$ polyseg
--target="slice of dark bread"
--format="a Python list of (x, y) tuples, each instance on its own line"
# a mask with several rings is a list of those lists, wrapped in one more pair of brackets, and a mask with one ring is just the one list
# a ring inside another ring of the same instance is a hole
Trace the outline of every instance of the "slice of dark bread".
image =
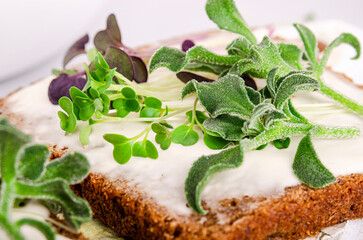
[[(228, 197), (216, 200), (213, 204), (209, 201), (203, 201), (203, 207), (208, 211), (207, 215), (199, 215), (190, 211), (184, 214), (173, 210), (172, 206), (163, 205), (143, 186), (129, 178), (121, 176), (116, 180), (108, 175), (95, 170), (80, 184), (73, 186), (73, 190), (80, 196), (88, 201), (93, 211), (94, 216), (112, 228), (121, 235), (134, 239), (277, 239), (297, 239), (315, 235), (323, 228), (352, 219), (363, 218), (363, 174), (358, 173), (341, 175), (337, 177), (337, 182), (321, 189), (312, 189), (303, 184), (286, 187), (283, 192), (261, 194), (248, 196), (241, 194), (237, 197)], [(28, 88), (19, 90), (5, 98), (0, 100), (0, 114), (6, 117), (19, 128), (35, 137), (36, 141), (46, 142), (47, 138), (43, 128), (49, 128), (50, 135), (60, 130), (58, 125), (53, 125), (53, 116), (42, 115), (41, 122), (37, 118), (36, 113), (32, 116), (24, 111), (39, 103), (33, 101), (26, 92)], [(68, 147), (73, 150), (73, 146), (66, 146), (51, 141), (47, 142), (52, 148), (55, 157), (69, 151)], [(222, 39), (225, 35), (227, 40), (233, 36), (219, 32), (210, 32), (205, 34), (203, 41), (208, 41), (214, 38)], [(15, 101), (19, 100), (23, 95), (28, 97), (29, 105), (21, 108), (16, 107)], [(46, 92), (49, 78), (32, 85), (38, 85)], [(38, 129), (34, 130), (39, 124), (43, 125), (41, 137), (37, 137)], [(111, 159), (99, 159), (99, 161), (114, 161)], [(155, 47), (155, 45), (151, 45), (143, 48), (148, 49)], [(363, 161), (363, 149), (356, 149), (361, 152)], [(341, 75), (335, 77), (344, 80)], [(356, 88), (350, 84), (349, 89)], [(357, 89), (359, 95), (363, 92)], [(180, 155), (180, 161), (184, 157)], [(53, 110), (50, 114), (55, 114)], [(193, 36), (187, 37), (193, 39)]]

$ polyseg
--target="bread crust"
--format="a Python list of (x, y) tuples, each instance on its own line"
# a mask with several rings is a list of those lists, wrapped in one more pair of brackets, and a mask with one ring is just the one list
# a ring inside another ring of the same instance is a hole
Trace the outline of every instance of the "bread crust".
[[(127, 181), (120, 181), (116, 184), (112, 183), (105, 177), (99, 174), (91, 173), (82, 183), (74, 186), (74, 191), (89, 202), (92, 208), (94, 216), (112, 228), (122, 236), (126, 236), (135, 239), (259, 239), (297, 239), (315, 235), (323, 228), (352, 219), (363, 218), (363, 207), (361, 203), (363, 199), (363, 174), (352, 174), (348, 176), (340, 176), (335, 183), (320, 189), (315, 189), (302, 185), (286, 188), (284, 194), (278, 196), (255, 198), (245, 197), (220, 200), (218, 209), (210, 209), (205, 202), (204, 207), (208, 209), (208, 214), (204, 217), (193, 213), (188, 219), (181, 217), (172, 217), (165, 208), (159, 206), (150, 198), (143, 196), (145, 194), (130, 186)], [(224, 214), (229, 220), (222, 224), (218, 222), (217, 214)]]

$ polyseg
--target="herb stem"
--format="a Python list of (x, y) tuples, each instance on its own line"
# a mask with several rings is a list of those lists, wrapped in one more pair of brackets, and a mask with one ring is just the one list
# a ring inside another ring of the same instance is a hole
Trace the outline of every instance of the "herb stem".
[(14, 200), (13, 196), (14, 188), (14, 181), (12, 180), (8, 181), (4, 181), (4, 179), (1, 185), (1, 194), (2, 198), (1, 199), (0, 206), (1, 214), (4, 216), (9, 216)]
[[(196, 109), (198, 101), (198, 99), (197, 97), (194, 103), (193, 110), (193, 118), (197, 124), (201, 129), (204, 133), (205, 129), (203, 125), (199, 122), (197, 117), (196, 114)], [(194, 123), (193, 119), (192, 122), (193, 123)]]
[(5, 230), (9, 238), (10, 237), (12, 239), (21, 240), (25, 240), (25, 239), (21, 234), (20, 229), (17, 228), (13, 225), (11, 223), (7, 217), (5, 216), (7, 215), (0, 214), (0, 226), (1, 226), (3, 230)]
[(260, 146), (278, 139), (283, 139), (287, 137), (299, 136), (308, 134), (312, 130), (313, 137), (322, 138), (350, 138), (354, 137), (359, 136), (360, 132), (359, 128), (351, 127), (331, 127), (319, 125), (307, 124), (284, 124), (278, 123), (277, 126), (270, 129), (258, 135), (252, 139), (245, 139), (241, 140), (240, 144), (245, 152), (253, 150)]
[(353, 111), (362, 116), (363, 116), (363, 106), (359, 104), (353, 100), (347, 97), (332, 89), (326, 85), (322, 82), (321, 83), (321, 87), (320, 91), (327, 96), (334, 100), (338, 102), (345, 107)]
[(155, 123), (168, 119), (186, 111), (190, 109), (190, 107), (186, 107), (175, 111), (165, 116), (161, 117), (157, 117), (141, 118), (142, 117), (136, 118), (124, 118), (108, 116), (103, 116), (101, 120), (93, 120), (93, 124), (101, 123), (106, 122), (112, 123), (113, 122), (144, 122), (151, 121), (154, 123)]

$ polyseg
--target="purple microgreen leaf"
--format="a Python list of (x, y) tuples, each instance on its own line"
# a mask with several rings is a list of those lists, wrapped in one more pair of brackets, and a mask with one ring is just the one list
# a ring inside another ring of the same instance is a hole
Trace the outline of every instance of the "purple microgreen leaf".
[(186, 39), (188, 40), (184, 40), (184, 42), (182, 44), (182, 51), (186, 52), (187, 51), (194, 46), (195, 46), (194, 42), (192, 40)]
[(179, 72), (176, 75), (179, 79), (185, 83), (186, 83), (194, 79), (195, 80), (199, 82), (213, 82), (214, 80), (198, 75), (194, 73), (183, 71)]
[(60, 98), (64, 96), (70, 98), (70, 94), (69, 91), (72, 86), (73, 86), (79, 89), (82, 89), (86, 83), (86, 81), (82, 76), (84, 75), (84, 71), (75, 75), (70, 76), (66, 74), (61, 74), (50, 83), (48, 90), (48, 97), (52, 104), (57, 105)]
[(146, 66), (143, 60), (140, 58), (136, 56), (131, 56), (131, 58), (133, 62), (134, 70), (134, 80), (138, 83), (142, 83), (147, 81), (148, 77), (148, 71)]
[(122, 50), (118, 48), (113, 47), (109, 47), (106, 52), (105, 56), (105, 60), (106, 60), (110, 68), (111, 69), (117, 67), (116, 71), (120, 73), (127, 78), (131, 80), (133, 79), (134, 75), (134, 71), (133, 62), (131, 58), (127, 53)]
[(81, 54), (86, 53), (85, 49), (85, 45), (87, 44), (89, 40), (89, 36), (86, 34), (75, 42), (67, 51), (63, 61), (63, 68), (75, 57)]
[(107, 20), (107, 24), (106, 29), (101, 31), (97, 33), (94, 39), (94, 44), (98, 51), (105, 53), (108, 48), (112, 46), (115, 47), (120, 47), (122, 46), (120, 30), (118, 26), (116, 18), (114, 14), (110, 14)]

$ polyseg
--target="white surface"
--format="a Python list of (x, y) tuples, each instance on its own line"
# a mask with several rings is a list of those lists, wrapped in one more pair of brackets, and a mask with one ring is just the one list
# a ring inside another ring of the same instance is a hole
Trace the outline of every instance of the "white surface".
[[(59, 0), (55, 1), (35, 0), (2, 0), (0, 11), (0, 29), (9, 29), (4, 32), (0, 32), (0, 76), (9, 75), (5, 73), (13, 69), (19, 69), (9, 77), (0, 77), (0, 98), (21, 86), (25, 86), (34, 81), (49, 75), (52, 68), (61, 68), (62, 60), (67, 47), (74, 41), (87, 32), (92, 36), (99, 30), (104, 28), (107, 15), (112, 12), (116, 14), (123, 36), (124, 42), (131, 47), (182, 34), (215, 28), (215, 24), (209, 20), (205, 13), (204, 8), (205, 1), (199, 0), (157, 0), (153, 1), (137, 0), (103, 0), (93, 0), (84, 5), (85, 0)], [(237, 0), (236, 3), (247, 22), (252, 26), (257, 26), (275, 23), (291, 23), (296, 21), (301, 22), (308, 13), (315, 13), (316, 19), (341, 19), (347, 22), (363, 27), (363, 16), (361, 12), (363, 8), (363, 2), (358, 0), (308, 0), (302, 1), (280, 0), (273, 1), (265, 0), (250, 1), (246, 0)], [(56, 43), (50, 39), (42, 40), (42, 46), (39, 50), (33, 44), (38, 34), (32, 34), (36, 29), (25, 29), (24, 34), (19, 33), (13, 26), (21, 21), (25, 23), (38, 21), (47, 7), (51, 9), (55, 8), (59, 11), (50, 13), (40, 21), (43, 25), (42, 32), (49, 36), (59, 31), (59, 36)], [(26, 50), (27, 54), (21, 55), (18, 64), (7, 66), (6, 59), (11, 59), (20, 54), (16, 52), (18, 48)], [(10, 33), (19, 47), (15, 48), (5, 45), (5, 40)], [(34, 2), (44, 4), (40, 9), (30, 4)], [(22, 62), (29, 62), (29, 59), (34, 59), (35, 66), (31, 66)], [(66, 6), (70, 15), (63, 16), (63, 10)], [(64, 22), (65, 26), (54, 26), (55, 22), (59, 24)], [(93, 6), (99, 4), (99, 9), (95, 10)], [(34, 50), (39, 51), (43, 54), (34, 54)], [(91, 14), (96, 16), (90, 19)], [(63, 6), (58, 3), (64, 2)]]
[[(35, 0), (2, 0), (0, 11), (0, 31), (1, 35), (0, 46), (0, 80), (6, 80), (42, 65), (50, 59), (62, 54), (62, 49), (65, 48), (77, 38), (85, 33), (85, 28), (87, 28), (98, 13), (101, 2), (97, 0), (55, 0), (51, 1)], [(87, 6), (87, 11), (85, 11), (85, 6)]]

